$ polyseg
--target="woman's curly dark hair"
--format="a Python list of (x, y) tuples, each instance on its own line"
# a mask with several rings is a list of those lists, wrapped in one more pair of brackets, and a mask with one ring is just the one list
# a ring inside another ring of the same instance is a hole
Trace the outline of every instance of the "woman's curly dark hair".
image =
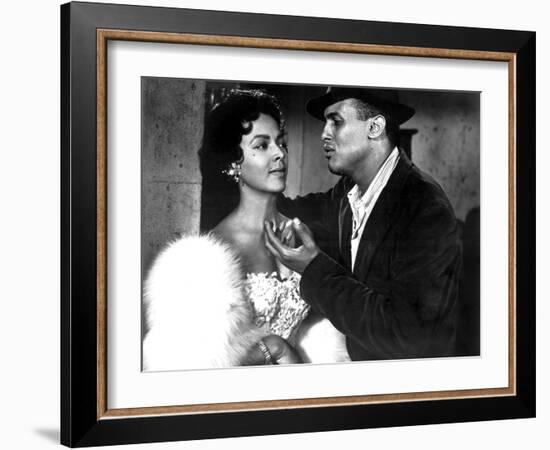
[(242, 161), (243, 153), (240, 144), (243, 136), (251, 133), (253, 120), (257, 120), (262, 113), (271, 116), (276, 122), (280, 130), (284, 133), (285, 123), (278, 99), (262, 90), (256, 90), (232, 89), (221, 101), (213, 107), (206, 117), (202, 144), (198, 153), (202, 177), (201, 212), (201, 230), (206, 231), (213, 228), (231, 211), (238, 205), (239, 197), (238, 185), (227, 175), (222, 171), (229, 169), (231, 162)]

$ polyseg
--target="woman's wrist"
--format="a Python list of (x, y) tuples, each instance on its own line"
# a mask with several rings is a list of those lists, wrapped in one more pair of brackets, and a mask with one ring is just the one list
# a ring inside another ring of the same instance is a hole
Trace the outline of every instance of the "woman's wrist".
[(260, 340), (257, 345), (264, 358), (264, 364), (269, 365), (269, 364), (273, 364), (274, 362), (272, 354), (270, 350), (263, 340)]
[(286, 341), (278, 335), (270, 335), (260, 340), (267, 349), (270, 354), (273, 363), (275, 364), (279, 358), (283, 355), (285, 348)]
[(301, 359), (298, 354), (286, 340), (277, 335), (269, 335), (262, 339), (250, 349), (246, 358), (241, 364), (249, 366), (252, 365), (287, 364), (302, 363)]
[(264, 343), (268, 349), (271, 355), (272, 363), (277, 364), (287, 364), (302, 363), (301, 359), (299, 355), (293, 347), (284, 339), (279, 336), (275, 335), (270, 335), (263, 339)]

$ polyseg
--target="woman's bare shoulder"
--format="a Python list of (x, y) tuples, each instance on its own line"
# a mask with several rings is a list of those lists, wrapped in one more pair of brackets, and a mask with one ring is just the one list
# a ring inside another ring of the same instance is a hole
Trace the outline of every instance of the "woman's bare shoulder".
[(221, 222), (214, 228), (210, 231), (210, 234), (223, 241), (229, 241), (231, 236), (230, 228), (226, 222), (225, 218), (222, 222)]

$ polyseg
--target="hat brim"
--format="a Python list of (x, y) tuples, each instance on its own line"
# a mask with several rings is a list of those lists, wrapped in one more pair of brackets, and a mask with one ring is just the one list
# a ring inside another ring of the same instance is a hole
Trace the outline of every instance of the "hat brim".
[(351, 95), (335, 95), (331, 92), (328, 92), (320, 96), (310, 99), (306, 105), (306, 110), (310, 115), (319, 120), (325, 121), (324, 111), (328, 106), (348, 98), (357, 98), (379, 108), (390, 116), (395, 121), (400, 125), (412, 118), (415, 113), (414, 108), (408, 106), (400, 103), (383, 101), (373, 98), (369, 98), (368, 95), (355, 96)]

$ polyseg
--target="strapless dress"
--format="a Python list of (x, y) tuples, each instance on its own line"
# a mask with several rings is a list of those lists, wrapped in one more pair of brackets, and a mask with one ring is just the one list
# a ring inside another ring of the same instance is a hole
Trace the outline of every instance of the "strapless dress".
[(294, 272), (287, 278), (281, 279), (276, 271), (272, 273), (248, 273), (244, 285), (246, 295), (252, 307), (254, 314), (254, 321), (257, 326), (264, 328), (267, 332), (278, 335), (292, 343), (297, 329), (308, 314), (310, 307), (300, 296), (299, 287), (301, 276)]

